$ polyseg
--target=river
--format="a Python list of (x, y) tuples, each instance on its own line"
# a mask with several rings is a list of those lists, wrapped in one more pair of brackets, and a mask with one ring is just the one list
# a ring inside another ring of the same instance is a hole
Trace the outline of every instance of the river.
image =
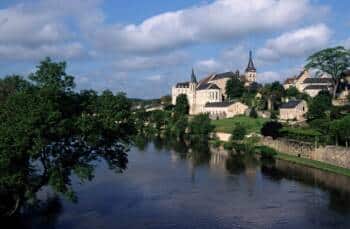
[(190, 150), (180, 144), (173, 147), (157, 142), (150, 142), (139, 148), (134, 147), (130, 149), (128, 168), (124, 173), (120, 174), (112, 172), (105, 163), (98, 161), (94, 180), (84, 183), (75, 182), (73, 186), (78, 195), (78, 203), (72, 203), (60, 197), (54, 199), (47, 211), (39, 211), (23, 219), (22, 225), (33, 228), (193, 228), (350, 228), (350, 178), (332, 174), (300, 166), (283, 161), (279, 161), (263, 163), (254, 157), (246, 155), (232, 155), (222, 150), (215, 149), (210, 152)]

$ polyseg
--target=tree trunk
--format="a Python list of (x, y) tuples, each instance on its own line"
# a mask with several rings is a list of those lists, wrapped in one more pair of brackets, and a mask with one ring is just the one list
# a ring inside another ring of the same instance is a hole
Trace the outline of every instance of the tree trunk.
[(332, 96), (334, 100), (336, 97), (336, 95), (339, 84), (339, 80), (336, 80), (333, 90)]

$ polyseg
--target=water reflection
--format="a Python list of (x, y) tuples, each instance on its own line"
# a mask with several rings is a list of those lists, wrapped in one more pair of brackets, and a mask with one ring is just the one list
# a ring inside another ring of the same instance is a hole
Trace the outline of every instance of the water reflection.
[(76, 205), (59, 202), (60, 198), (56, 199), (48, 210), (37, 210), (33, 214), (42, 215), (38, 218), (31, 215), (26, 219), (26, 225), (34, 225), (33, 228), (176, 228), (333, 228), (350, 228), (350, 179), (348, 178), (297, 165), (284, 161), (263, 161), (253, 155), (243, 153), (239, 154), (221, 149), (210, 148), (206, 145), (191, 146), (189, 143), (158, 139), (154, 139), (150, 142), (139, 139), (139, 145), (131, 150), (128, 156), (129, 160), (129, 169), (122, 175), (108, 172), (106, 166), (101, 165), (96, 168), (96, 178), (88, 185), (83, 185), (78, 194), (81, 200)]

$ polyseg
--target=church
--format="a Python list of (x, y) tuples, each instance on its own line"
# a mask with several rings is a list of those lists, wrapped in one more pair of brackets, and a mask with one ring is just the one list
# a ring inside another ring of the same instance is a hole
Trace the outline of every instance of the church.
[(238, 77), (247, 87), (256, 82), (256, 69), (254, 65), (251, 51), (250, 50), (248, 64), (243, 75), (240, 74), (238, 70), (235, 72), (231, 71), (217, 74), (212, 74), (197, 82), (197, 78), (193, 69), (191, 74), (190, 81), (178, 83), (172, 87), (171, 96), (172, 94), (172, 104), (176, 105), (176, 98), (181, 94), (186, 94), (189, 103), (190, 109), (189, 113), (192, 115), (203, 113), (208, 113), (213, 118), (226, 118), (245, 113), (249, 107), (244, 104), (239, 102), (227, 102), (226, 99), (227, 98), (225, 89), (226, 83), (228, 80), (234, 77)]

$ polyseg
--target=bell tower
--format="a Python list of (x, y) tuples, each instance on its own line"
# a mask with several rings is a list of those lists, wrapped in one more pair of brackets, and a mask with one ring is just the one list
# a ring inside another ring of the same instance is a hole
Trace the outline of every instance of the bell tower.
[(250, 51), (249, 54), (249, 61), (247, 67), (245, 71), (245, 80), (248, 85), (254, 82), (256, 82), (256, 69), (253, 62), (252, 55), (252, 51)]

